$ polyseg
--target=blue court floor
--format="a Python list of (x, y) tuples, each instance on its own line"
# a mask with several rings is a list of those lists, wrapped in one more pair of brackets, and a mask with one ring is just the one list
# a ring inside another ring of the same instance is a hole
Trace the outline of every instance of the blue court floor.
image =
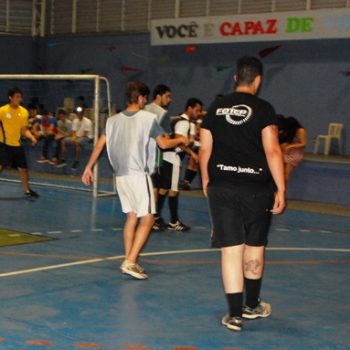
[(186, 233), (152, 233), (141, 260), (151, 278), (146, 281), (135, 280), (120, 273), (119, 266), (123, 257), (122, 234), (123, 217), (117, 197), (92, 199), (91, 193), (35, 187), (42, 196), (37, 200), (30, 201), (22, 198), (22, 190), (19, 184), (0, 182), (0, 227), (53, 237), (52, 241), (0, 248), (0, 349), (26, 350), (35, 349), (182, 350), (350, 350), (350, 302), (350, 217), (331, 215), (288, 209), (282, 216), (274, 217), (267, 254), (267, 262), (262, 294), (263, 299), (272, 304), (273, 313), (270, 318), (245, 322), (242, 333), (231, 332), (221, 325), (220, 321), (227, 308), (221, 282), (218, 251), (210, 249), (210, 225), (205, 198), (189, 194), (180, 197), (181, 219), (193, 229)]

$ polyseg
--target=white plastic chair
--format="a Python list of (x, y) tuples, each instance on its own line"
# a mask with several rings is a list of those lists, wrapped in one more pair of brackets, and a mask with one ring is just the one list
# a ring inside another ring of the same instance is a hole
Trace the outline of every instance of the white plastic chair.
[(342, 150), (341, 146), (342, 140), (342, 134), (343, 124), (339, 123), (330, 123), (328, 129), (328, 134), (324, 135), (318, 135), (315, 141), (314, 148), (314, 154), (318, 153), (319, 144), (322, 139), (324, 142), (324, 155), (329, 155), (332, 139), (337, 140), (338, 144), (338, 151), (340, 155)]

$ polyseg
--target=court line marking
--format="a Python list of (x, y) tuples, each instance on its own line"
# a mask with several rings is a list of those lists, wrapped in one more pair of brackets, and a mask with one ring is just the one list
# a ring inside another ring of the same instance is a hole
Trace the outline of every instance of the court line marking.
[[(69, 267), (90, 264), (107, 261), (118, 260), (123, 259), (125, 255), (118, 255), (114, 256), (103, 258), (86, 259), (84, 260), (66, 263), (45, 266), (34, 268), (3, 273), (0, 274), (0, 278), (32, 273), (56, 269)], [(296, 251), (323, 252), (331, 252), (346, 253), (350, 253), (350, 249), (340, 248), (316, 248), (294, 247), (268, 247), (267, 250), (276, 251)], [(177, 250), (167, 251), (153, 252), (143, 253), (139, 256), (153, 256), (172, 255), (179, 254), (202, 253), (217, 251), (220, 251), (220, 249), (215, 249), (209, 248), (207, 249), (199, 249)]]

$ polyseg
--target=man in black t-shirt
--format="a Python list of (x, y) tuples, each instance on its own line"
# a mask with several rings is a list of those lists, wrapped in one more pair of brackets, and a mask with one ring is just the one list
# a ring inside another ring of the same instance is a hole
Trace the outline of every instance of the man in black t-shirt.
[[(214, 101), (202, 125), (200, 137), (201, 141), (200, 158), (203, 190), (208, 199), (213, 224), (212, 245), (221, 248), (222, 270), (223, 283), (229, 306), (229, 314), (222, 319), (222, 324), (231, 330), (240, 331), (242, 327), (242, 318), (254, 319), (258, 317), (268, 317), (271, 313), (271, 305), (260, 300), (260, 293), (264, 264), (264, 254), (272, 214), (281, 214), (285, 206), (285, 185), (282, 155), (278, 140), (278, 129), (273, 106), (256, 96), (262, 80), (262, 63), (254, 57), (243, 57), (237, 63), (237, 69), (235, 77), (236, 85), (235, 92)], [(245, 301), (243, 305), (243, 290), (245, 290)]]

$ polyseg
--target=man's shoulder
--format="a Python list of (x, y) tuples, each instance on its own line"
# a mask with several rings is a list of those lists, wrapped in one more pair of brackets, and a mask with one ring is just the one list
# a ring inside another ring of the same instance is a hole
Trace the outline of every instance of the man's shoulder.
[(9, 108), (9, 104), (5, 104), (5, 105), (0, 106), (0, 111), (7, 111)]

